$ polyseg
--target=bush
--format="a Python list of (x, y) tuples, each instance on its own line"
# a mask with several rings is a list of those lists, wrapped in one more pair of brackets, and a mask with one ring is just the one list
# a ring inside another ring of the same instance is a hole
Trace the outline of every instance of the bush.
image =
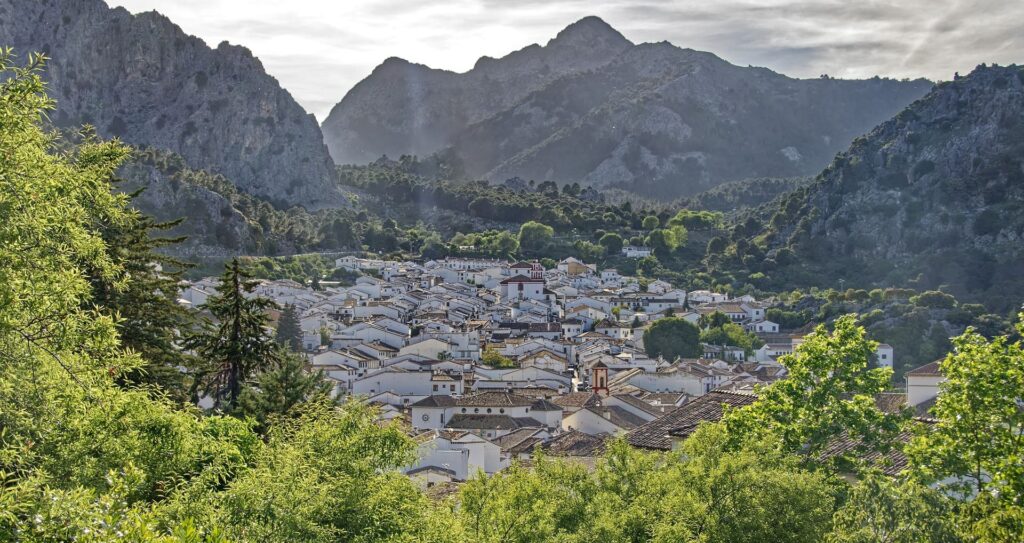
[(956, 305), (956, 301), (953, 296), (939, 291), (927, 291), (910, 298), (910, 302), (916, 306), (935, 309), (953, 309)]

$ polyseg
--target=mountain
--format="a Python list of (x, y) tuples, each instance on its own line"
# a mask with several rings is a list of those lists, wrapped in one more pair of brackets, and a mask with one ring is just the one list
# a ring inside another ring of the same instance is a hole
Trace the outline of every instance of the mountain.
[[(957, 295), (982, 300), (996, 307), (1018, 306), (1022, 301), (1007, 294), (1024, 292), (1024, 67), (980, 66), (965, 77), (937, 85), (933, 91), (852, 144), (808, 186), (783, 199), (771, 215), (769, 227), (758, 236), (768, 242), (769, 256), (781, 263), (793, 261), (787, 270), (765, 271), (779, 279), (801, 267), (807, 277), (848, 277), (852, 283), (883, 286), (909, 284), (921, 289), (942, 287)], [(788, 248), (798, 258), (782, 255)]]
[(281, 205), (299, 204), (314, 207), (336, 203), (340, 199), (333, 181), (333, 167), (315, 119), (304, 111), (246, 48), (222, 43), (214, 50), (154, 11), (133, 15), (122, 8), (111, 9), (101, 0), (0, 0), (0, 45), (12, 46), (23, 57), (31, 52), (42, 52), (51, 58), (45, 76), (57, 108), (49, 116), (59, 127), (71, 127), (86, 123), (93, 124), (102, 137), (117, 137), (138, 147), (151, 146), (179, 153), (191, 166), (224, 175), (246, 191)]
[(481, 59), (474, 68), (461, 75), (389, 58), (342, 99), (321, 126), (335, 162), (368, 162), (382, 155), (427, 154), (448, 148), (464, 164), (468, 175), (499, 181), (516, 176), (536, 180), (579, 181), (602, 187), (615, 187), (663, 197), (691, 195), (724, 182), (756, 177), (789, 177), (814, 175), (853, 140), (927, 92), (933, 84), (925, 80), (903, 81), (875, 78), (867, 80), (795, 79), (761, 68), (735, 66), (712, 54), (661, 43), (633, 44), (598, 18), (588, 17), (566, 28), (543, 47), (534, 45), (499, 59)]
[(395, 156), (406, 154), (428, 155), (444, 147), (469, 126), (517, 105), (531, 93), (560, 78), (599, 67), (634, 45), (597, 17), (587, 17), (569, 26), (543, 47), (535, 44), (498, 59), (482, 56), (471, 71), (461, 74), (432, 68), (393, 57), (386, 60), (367, 77), (350, 90), (324, 121), (322, 127), (330, 152), (336, 163), (369, 163), (384, 154)]

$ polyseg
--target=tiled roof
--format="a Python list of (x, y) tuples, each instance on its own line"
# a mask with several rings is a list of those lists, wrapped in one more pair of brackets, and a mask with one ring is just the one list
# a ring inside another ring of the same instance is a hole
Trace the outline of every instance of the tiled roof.
[(531, 405), (531, 408), (536, 411), (561, 411), (562, 407), (552, 402), (545, 399), (540, 399)]
[[(623, 402), (652, 415), (659, 416), (665, 413), (665, 410), (661, 407), (657, 407), (637, 397), (627, 394), (617, 394), (613, 396), (618, 400)], [(675, 405), (671, 405), (671, 409), (675, 409)]]
[(519, 452), (512, 449), (521, 449), (524, 442), (530, 442), (528, 448), (524, 448), (526, 452), (532, 449), (532, 445), (541, 439), (534, 436), (541, 430), (534, 428), (521, 428), (508, 434), (492, 440), (492, 442), (498, 445), (504, 450), (515, 453)]
[(673, 406), (681, 400), (685, 400), (687, 396), (683, 393), (657, 393), (649, 392), (641, 395), (640, 398), (647, 403), (657, 406), (662, 405)]
[(458, 401), (457, 405), (465, 407), (504, 407), (531, 406), (537, 401), (533, 398), (505, 392), (481, 392), (471, 395), (465, 396)]
[(552, 402), (564, 408), (581, 408), (589, 406), (595, 406), (600, 405), (600, 397), (596, 394), (592, 392), (575, 392), (553, 398)]
[(414, 475), (419, 473), (428, 472), (432, 471), (444, 474), (454, 478), (456, 474), (453, 470), (437, 466), (431, 465), (427, 465), (407, 471), (405, 475)]
[(503, 285), (513, 283), (544, 283), (544, 279), (533, 279), (529, 277), (522, 275), (516, 275), (516, 276), (506, 279), (499, 283)]
[(942, 376), (940, 369), (940, 361), (935, 361), (911, 370), (906, 373), (907, 376)]
[[(897, 475), (908, 467), (909, 462), (900, 445), (896, 445), (894, 448), (885, 453), (876, 452), (860, 453), (861, 459), (882, 470), (886, 475), (893, 476)], [(857, 453), (859, 442), (845, 435), (831, 441), (820, 455), (820, 459), (826, 460), (850, 453)], [(901, 444), (909, 443), (914, 434), (910, 429), (899, 433), (896, 440)]]
[(411, 407), (450, 407), (458, 405), (458, 400), (450, 396), (444, 395), (430, 395), (412, 404)]
[(542, 445), (545, 452), (553, 456), (597, 456), (603, 453), (607, 436), (600, 435), (596, 436), (583, 433), (576, 430), (570, 430), (552, 438)]
[(626, 430), (630, 430), (642, 425), (646, 422), (644, 419), (618, 406), (599, 406), (584, 408), (607, 420), (618, 427)]
[(906, 405), (906, 394), (901, 392), (886, 392), (875, 395), (875, 402), (878, 409), (883, 412), (888, 413), (896, 413), (902, 410)]
[(649, 449), (670, 450), (672, 443), (670, 432), (677, 437), (686, 437), (702, 422), (715, 422), (722, 418), (724, 405), (732, 407), (742, 407), (750, 404), (758, 399), (754, 394), (716, 390), (695, 399), (672, 411), (631, 431), (626, 438), (629, 443), (635, 446)]
[(514, 430), (525, 427), (542, 428), (545, 426), (534, 419), (526, 417), (513, 417), (506, 415), (459, 414), (458, 414), (455, 414), (446, 426), (450, 428), (472, 430)]
[(532, 452), (536, 445), (543, 442), (543, 439), (536, 437), (530, 437), (507, 449), (507, 453), (519, 455), (520, 454)]

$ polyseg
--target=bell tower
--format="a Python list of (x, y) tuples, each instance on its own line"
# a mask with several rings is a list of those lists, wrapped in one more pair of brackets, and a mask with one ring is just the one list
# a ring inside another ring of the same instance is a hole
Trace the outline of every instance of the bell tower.
[(537, 261), (534, 261), (531, 263), (530, 278), (536, 280), (544, 280), (544, 266)]
[(608, 383), (608, 367), (602, 362), (598, 362), (591, 368), (590, 383), (592, 392), (606, 396), (609, 394)]

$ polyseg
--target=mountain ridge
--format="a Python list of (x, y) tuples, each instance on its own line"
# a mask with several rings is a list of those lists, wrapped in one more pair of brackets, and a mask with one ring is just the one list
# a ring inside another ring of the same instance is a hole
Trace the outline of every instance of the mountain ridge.
[[(764, 68), (734, 66), (712, 53), (677, 47), (667, 42), (634, 44), (596, 17), (587, 17), (568, 26), (544, 46), (530, 46), (498, 59), (480, 59), (472, 70), (458, 74), (417, 65), (398, 75), (379, 66), (338, 103), (321, 125), (335, 162), (369, 162), (382, 155), (427, 154), (448, 150), (465, 162), (468, 175), (498, 182), (513, 177), (570, 182), (579, 181), (600, 187), (633, 188), (650, 196), (673, 197), (696, 193), (721, 183), (752, 177), (783, 177), (813, 175), (852, 139), (890, 117), (931, 87), (927, 80), (904, 81), (876, 78), (866, 80), (794, 79)], [(584, 60), (569, 70), (569, 57)], [(515, 70), (535, 70), (531, 78)]]

